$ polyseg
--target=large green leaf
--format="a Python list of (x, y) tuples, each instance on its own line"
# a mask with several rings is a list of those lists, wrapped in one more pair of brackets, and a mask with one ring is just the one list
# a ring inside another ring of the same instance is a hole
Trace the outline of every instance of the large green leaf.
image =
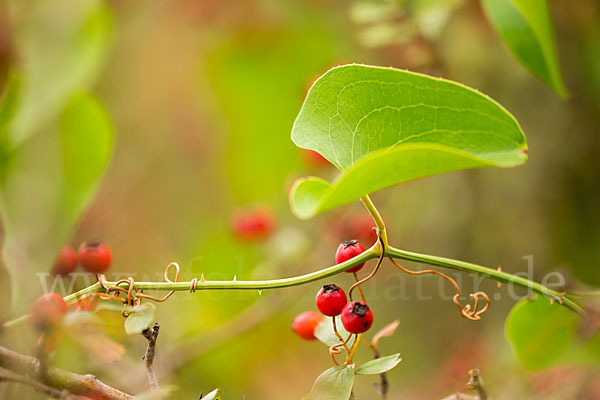
[(399, 353), (389, 356), (383, 357), (376, 359), (370, 361), (360, 366), (356, 370), (356, 375), (365, 375), (380, 374), (388, 371), (392, 369), (398, 365), (402, 360)]
[(351, 393), (355, 375), (353, 368), (349, 366), (337, 366), (328, 369), (319, 376), (314, 383), (310, 393), (310, 400), (348, 400)]
[(549, 8), (546, 0), (482, 0), (484, 9), (489, 19), (516, 58), (534, 75), (562, 96), (567, 95), (561, 76), (558, 61), (555, 40)]
[(525, 368), (532, 370), (539, 370), (548, 368), (556, 364), (559, 359), (569, 347), (579, 320), (577, 314), (558, 304), (551, 304), (549, 300), (538, 296), (535, 300), (524, 299), (515, 306), (507, 318), (505, 327), (507, 336), (512, 345), (517, 357)]
[(297, 146), (317, 151), (342, 171), (333, 184), (313, 176), (296, 181), (290, 194), (291, 208), (298, 217), (306, 218), (357, 199), (372, 192), (403, 182), (431, 175), (463, 169), (492, 166), (509, 167), (524, 163), (527, 158), (527, 148), (525, 136), (514, 117), (492, 99), (474, 90), (453, 82), (401, 70), (358, 65), (348, 65), (329, 70), (311, 88), (292, 130), (292, 139)]
[(72, 94), (89, 86), (97, 74), (108, 50), (112, 23), (109, 10), (102, 0), (54, 0), (35, 2), (25, 12), (18, 30), (16, 42), (20, 57), (23, 61), (21, 74), (22, 82), (19, 92), (18, 107), (7, 133), (12, 147), (16, 147), (34, 132), (49, 123), (62, 109)]

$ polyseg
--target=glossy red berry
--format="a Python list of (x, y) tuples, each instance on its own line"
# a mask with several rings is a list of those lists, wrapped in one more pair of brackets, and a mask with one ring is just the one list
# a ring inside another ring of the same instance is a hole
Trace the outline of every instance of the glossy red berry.
[(371, 326), (373, 322), (373, 314), (367, 304), (361, 301), (355, 301), (347, 304), (343, 309), (341, 315), (341, 321), (344, 327), (348, 332), (357, 334), (367, 331)]
[(29, 315), (30, 321), (35, 328), (39, 330), (46, 330), (59, 324), (62, 320), (68, 309), (67, 304), (61, 296), (55, 293), (49, 293), (38, 298), (31, 306)]
[(322, 321), (323, 317), (321, 314), (315, 311), (306, 311), (301, 313), (294, 319), (293, 324), (293, 328), (296, 334), (305, 340), (315, 340), (316, 338), (314, 332), (318, 324)]
[(339, 315), (342, 311), (343, 307), (347, 304), (347, 298), (345, 292), (338, 286), (334, 284), (327, 284), (320, 289), (316, 296), (316, 305), (320, 312), (325, 315), (331, 317)]
[(102, 242), (87, 242), (80, 245), (78, 252), (80, 263), (85, 270), (92, 273), (103, 273), (110, 267), (112, 259), (111, 251), (107, 245)]
[[(349, 260), (365, 251), (362, 245), (356, 240), (350, 240), (346, 241), (339, 245), (338, 250), (337, 248), (335, 259), (337, 264), (339, 264)], [(364, 262), (352, 268), (345, 271), (348, 273), (355, 272), (361, 269), (364, 265)]]
[(64, 245), (56, 259), (51, 269), (51, 273), (54, 275), (58, 275), (65, 276), (71, 273), (76, 269), (78, 261), (76, 253), (72, 247), (68, 245)]
[(231, 221), (231, 226), (234, 233), (241, 238), (249, 240), (257, 240), (266, 238), (273, 232), (275, 225), (275, 219), (271, 210), (265, 207), (252, 208), (254, 209), (240, 210), (234, 214)]

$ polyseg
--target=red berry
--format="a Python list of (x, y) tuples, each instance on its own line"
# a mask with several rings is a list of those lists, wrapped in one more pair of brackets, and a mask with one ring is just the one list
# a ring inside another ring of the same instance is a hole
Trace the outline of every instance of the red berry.
[(85, 270), (92, 273), (103, 273), (110, 267), (112, 258), (111, 252), (108, 246), (101, 242), (88, 242), (81, 244), (78, 251), (80, 263)]
[(322, 314), (332, 317), (340, 314), (343, 308), (347, 303), (347, 298), (345, 292), (338, 286), (334, 284), (327, 284), (320, 289), (316, 296), (316, 306)]
[(344, 327), (348, 332), (356, 334), (366, 332), (371, 326), (373, 322), (373, 314), (367, 304), (361, 301), (355, 301), (347, 304), (343, 309), (341, 315), (341, 321)]
[(66, 313), (68, 308), (66, 303), (62, 297), (55, 293), (49, 293), (40, 297), (31, 305), (29, 318), (32, 325), (37, 329), (43, 331), (59, 324)]
[(237, 211), (233, 216), (231, 222), (232, 230), (240, 237), (249, 240), (257, 240), (266, 238), (273, 232), (275, 224), (275, 219), (270, 209), (262, 207), (252, 209)]
[[(351, 259), (365, 251), (362, 245), (356, 240), (350, 240), (344, 242), (340, 244), (336, 252), (336, 256), (335, 257), (337, 265)], [(352, 268), (345, 271), (350, 273), (358, 271), (364, 266), (364, 262)]]
[(51, 273), (54, 275), (58, 275), (65, 276), (71, 273), (76, 269), (78, 260), (77, 259), (77, 254), (70, 245), (64, 245), (56, 259), (51, 269)]
[(296, 333), (300, 337), (305, 340), (316, 340), (314, 332), (318, 324), (322, 321), (323, 317), (321, 314), (315, 311), (306, 311), (301, 313), (294, 319), (293, 324), (293, 328)]

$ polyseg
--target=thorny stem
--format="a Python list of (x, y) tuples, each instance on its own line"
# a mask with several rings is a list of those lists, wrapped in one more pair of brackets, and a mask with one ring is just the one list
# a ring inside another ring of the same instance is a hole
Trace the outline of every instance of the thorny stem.
[[(387, 245), (387, 235), (383, 221), (377, 210), (368, 196), (361, 199), (371, 214), (377, 226), (381, 240), (365, 251), (357, 256), (343, 263), (324, 268), (314, 272), (298, 276), (273, 280), (251, 281), (234, 280), (228, 281), (217, 281), (199, 280), (195, 286), (195, 291), (208, 290), (261, 290), (281, 288), (302, 285), (335, 275), (354, 267), (371, 259), (381, 257), (381, 241), (385, 244), (384, 256), (387, 257), (442, 267), (472, 273), (496, 280), (502, 283), (512, 284), (532, 291), (563, 304), (570, 309), (578, 313), (584, 313), (583, 308), (573, 300), (562, 293), (551, 289), (531, 280), (495, 269), (490, 268), (467, 262), (436, 256), (417, 253), (399, 249)], [(134, 282), (138, 290), (176, 291), (189, 291), (193, 281), (181, 282)], [(87, 294), (103, 292), (100, 282), (64, 297), (66, 302), (71, 302)], [(5, 328), (18, 325), (26, 320), (27, 316), (23, 316), (3, 324)], [(128, 288), (129, 283), (123, 282), (118, 285), (124, 288)], [(118, 282), (106, 282), (106, 286), (113, 286)]]

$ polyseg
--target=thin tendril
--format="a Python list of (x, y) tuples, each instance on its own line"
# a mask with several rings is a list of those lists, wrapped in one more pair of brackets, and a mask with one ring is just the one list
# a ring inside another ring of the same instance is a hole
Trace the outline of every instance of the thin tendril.
[[(428, 274), (435, 274), (449, 281), (454, 287), (457, 293), (453, 298), (453, 302), (457, 305), (461, 316), (470, 320), (477, 321), (481, 319), (480, 315), (487, 311), (491, 303), (490, 299), (485, 292), (481, 291), (468, 295), (474, 300), (474, 305), (472, 309), (470, 304), (463, 306), (458, 299), (463, 294), (455, 280), (444, 274), (438, 271), (429, 269), (429, 270), (412, 271), (402, 266), (392, 258), (389, 259), (396, 267), (409, 274), (415, 275)], [(482, 297), (486, 301), (486, 305), (480, 310), (478, 310), (479, 304), (479, 297)]]
[(379, 234), (378, 239), (381, 245), (381, 253), (378, 259), (377, 263), (375, 267), (369, 275), (361, 280), (356, 282), (349, 290), (348, 295), (352, 302), (352, 292), (354, 288), (358, 287), (364, 302), (364, 297), (362, 296), (362, 292), (360, 288), (360, 285), (366, 282), (375, 276), (379, 269), (385, 256), (385, 244), (380, 235)]

